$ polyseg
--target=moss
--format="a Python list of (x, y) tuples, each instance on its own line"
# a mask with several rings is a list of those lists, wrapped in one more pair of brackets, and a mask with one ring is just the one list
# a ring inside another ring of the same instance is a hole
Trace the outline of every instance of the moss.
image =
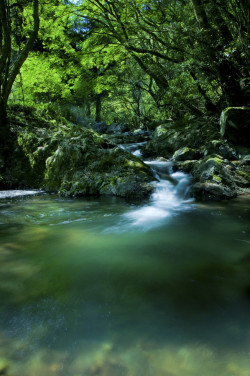
[(80, 126), (68, 123), (60, 123), (37, 118), (32, 111), (23, 111), (18, 107), (12, 117), (12, 129), (15, 136), (14, 152), (8, 171), (9, 175), (4, 177), (10, 187), (24, 187), (43, 188), (49, 191), (56, 191), (65, 196), (80, 196), (104, 194), (111, 194), (124, 197), (144, 197), (152, 191), (152, 187), (149, 183), (155, 179), (150, 168), (137, 157), (128, 152), (117, 147), (106, 138), (90, 129), (84, 129)]
[[(151, 169), (138, 158), (119, 148), (115, 148), (107, 149), (102, 147), (103, 143), (103, 139), (93, 131), (89, 131), (83, 133), (83, 137), (73, 137), (62, 140), (52, 155), (47, 159), (44, 185), (46, 189), (54, 189), (59, 190), (60, 194), (69, 196), (95, 195), (100, 193), (107, 194), (113, 194), (125, 197), (129, 196), (129, 181), (131, 184), (131, 191), (135, 192), (133, 185), (136, 185), (138, 191), (141, 183), (153, 180)], [(137, 177), (136, 184), (133, 179)]]
[(250, 173), (244, 172), (246, 171), (239, 170), (236, 172), (245, 178), (250, 182)]
[(219, 183), (223, 182), (222, 181), (221, 177), (217, 175), (214, 174), (212, 178), (213, 181)]
[(204, 161), (206, 162), (210, 162), (212, 161), (218, 164), (222, 164), (224, 161), (222, 157), (216, 154), (211, 154), (213, 155), (210, 155), (206, 157), (205, 157)]
[(114, 161), (111, 155), (102, 155), (101, 159), (98, 160), (93, 162), (90, 167), (92, 171), (98, 171), (107, 172), (111, 170), (114, 165)]

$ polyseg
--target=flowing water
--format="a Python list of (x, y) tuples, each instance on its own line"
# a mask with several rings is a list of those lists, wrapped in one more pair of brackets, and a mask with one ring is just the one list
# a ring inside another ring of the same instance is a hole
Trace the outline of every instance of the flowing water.
[(152, 198), (143, 202), (134, 202), (116, 198), (64, 199), (37, 191), (35, 196), (24, 196), (22, 192), (15, 193), (15, 197), (1, 193), (0, 208), (0, 374), (12, 376), (90, 376), (94, 375), (109, 376), (250, 376), (250, 198), (242, 197), (229, 202), (198, 204), (188, 198), (189, 177), (181, 173), (172, 173), (170, 162), (148, 161), (158, 178)]

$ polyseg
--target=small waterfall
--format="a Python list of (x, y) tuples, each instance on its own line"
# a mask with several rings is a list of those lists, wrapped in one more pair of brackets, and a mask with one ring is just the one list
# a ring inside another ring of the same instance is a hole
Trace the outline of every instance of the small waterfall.
[(144, 142), (137, 143), (123, 144), (118, 145), (123, 149), (127, 150), (136, 156), (141, 157), (141, 153), (140, 148), (142, 145), (146, 144), (146, 141)]
[[(190, 184), (190, 176), (182, 172), (172, 172), (172, 161), (165, 161), (153, 160), (151, 161), (143, 161), (152, 168), (158, 181), (154, 183), (155, 185), (155, 189), (151, 197), (149, 204), (125, 214), (126, 218), (129, 219), (132, 225), (142, 227), (146, 230), (157, 226), (166, 218), (175, 215), (178, 210), (184, 210), (189, 208), (189, 203), (193, 200), (188, 197), (188, 193)], [(140, 147), (143, 143), (136, 144), (124, 145), (124, 147), (135, 155), (140, 156)]]

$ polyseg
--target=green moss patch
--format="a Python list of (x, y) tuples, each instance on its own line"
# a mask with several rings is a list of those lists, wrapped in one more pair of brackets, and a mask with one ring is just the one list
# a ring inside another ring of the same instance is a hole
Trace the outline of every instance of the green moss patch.
[(18, 108), (18, 115), (12, 116), (12, 130), (15, 140), (14, 152), (5, 178), (9, 178), (9, 187), (27, 187), (42, 188), (48, 191), (55, 191), (65, 196), (80, 196), (106, 194), (111, 194), (124, 197), (144, 197), (152, 191), (151, 183), (154, 179), (151, 169), (138, 158), (127, 151), (119, 148), (107, 139), (94, 131), (68, 122), (64, 123), (47, 122), (38, 118), (36, 123), (36, 115), (31, 111), (22, 111)]

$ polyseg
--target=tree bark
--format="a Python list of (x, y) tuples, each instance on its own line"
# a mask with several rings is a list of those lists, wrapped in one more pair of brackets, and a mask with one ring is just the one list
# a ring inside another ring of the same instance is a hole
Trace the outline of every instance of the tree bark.
[(95, 120), (97, 122), (101, 122), (101, 109), (102, 105), (101, 98), (102, 100), (101, 95), (102, 94), (97, 94), (95, 98), (96, 111)]
[[(30, 51), (37, 37), (39, 28), (39, 0), (33, 0), (33, 29), (25, 45), (15, 60), (10, 64), (12, 56), (11, 33), (11, 19), (9, 11), (9, 6), (8, 1), (4, 0), (0, 0), (0, 116), (0, 128), (5, 127), (7, 123), (6, 109), (9, 96), (14, 82), (19, 72), (22, 65), (27, 58)], [(5, 131), (1, 130), (0, 133), (2, 135), (6, 135)]]

